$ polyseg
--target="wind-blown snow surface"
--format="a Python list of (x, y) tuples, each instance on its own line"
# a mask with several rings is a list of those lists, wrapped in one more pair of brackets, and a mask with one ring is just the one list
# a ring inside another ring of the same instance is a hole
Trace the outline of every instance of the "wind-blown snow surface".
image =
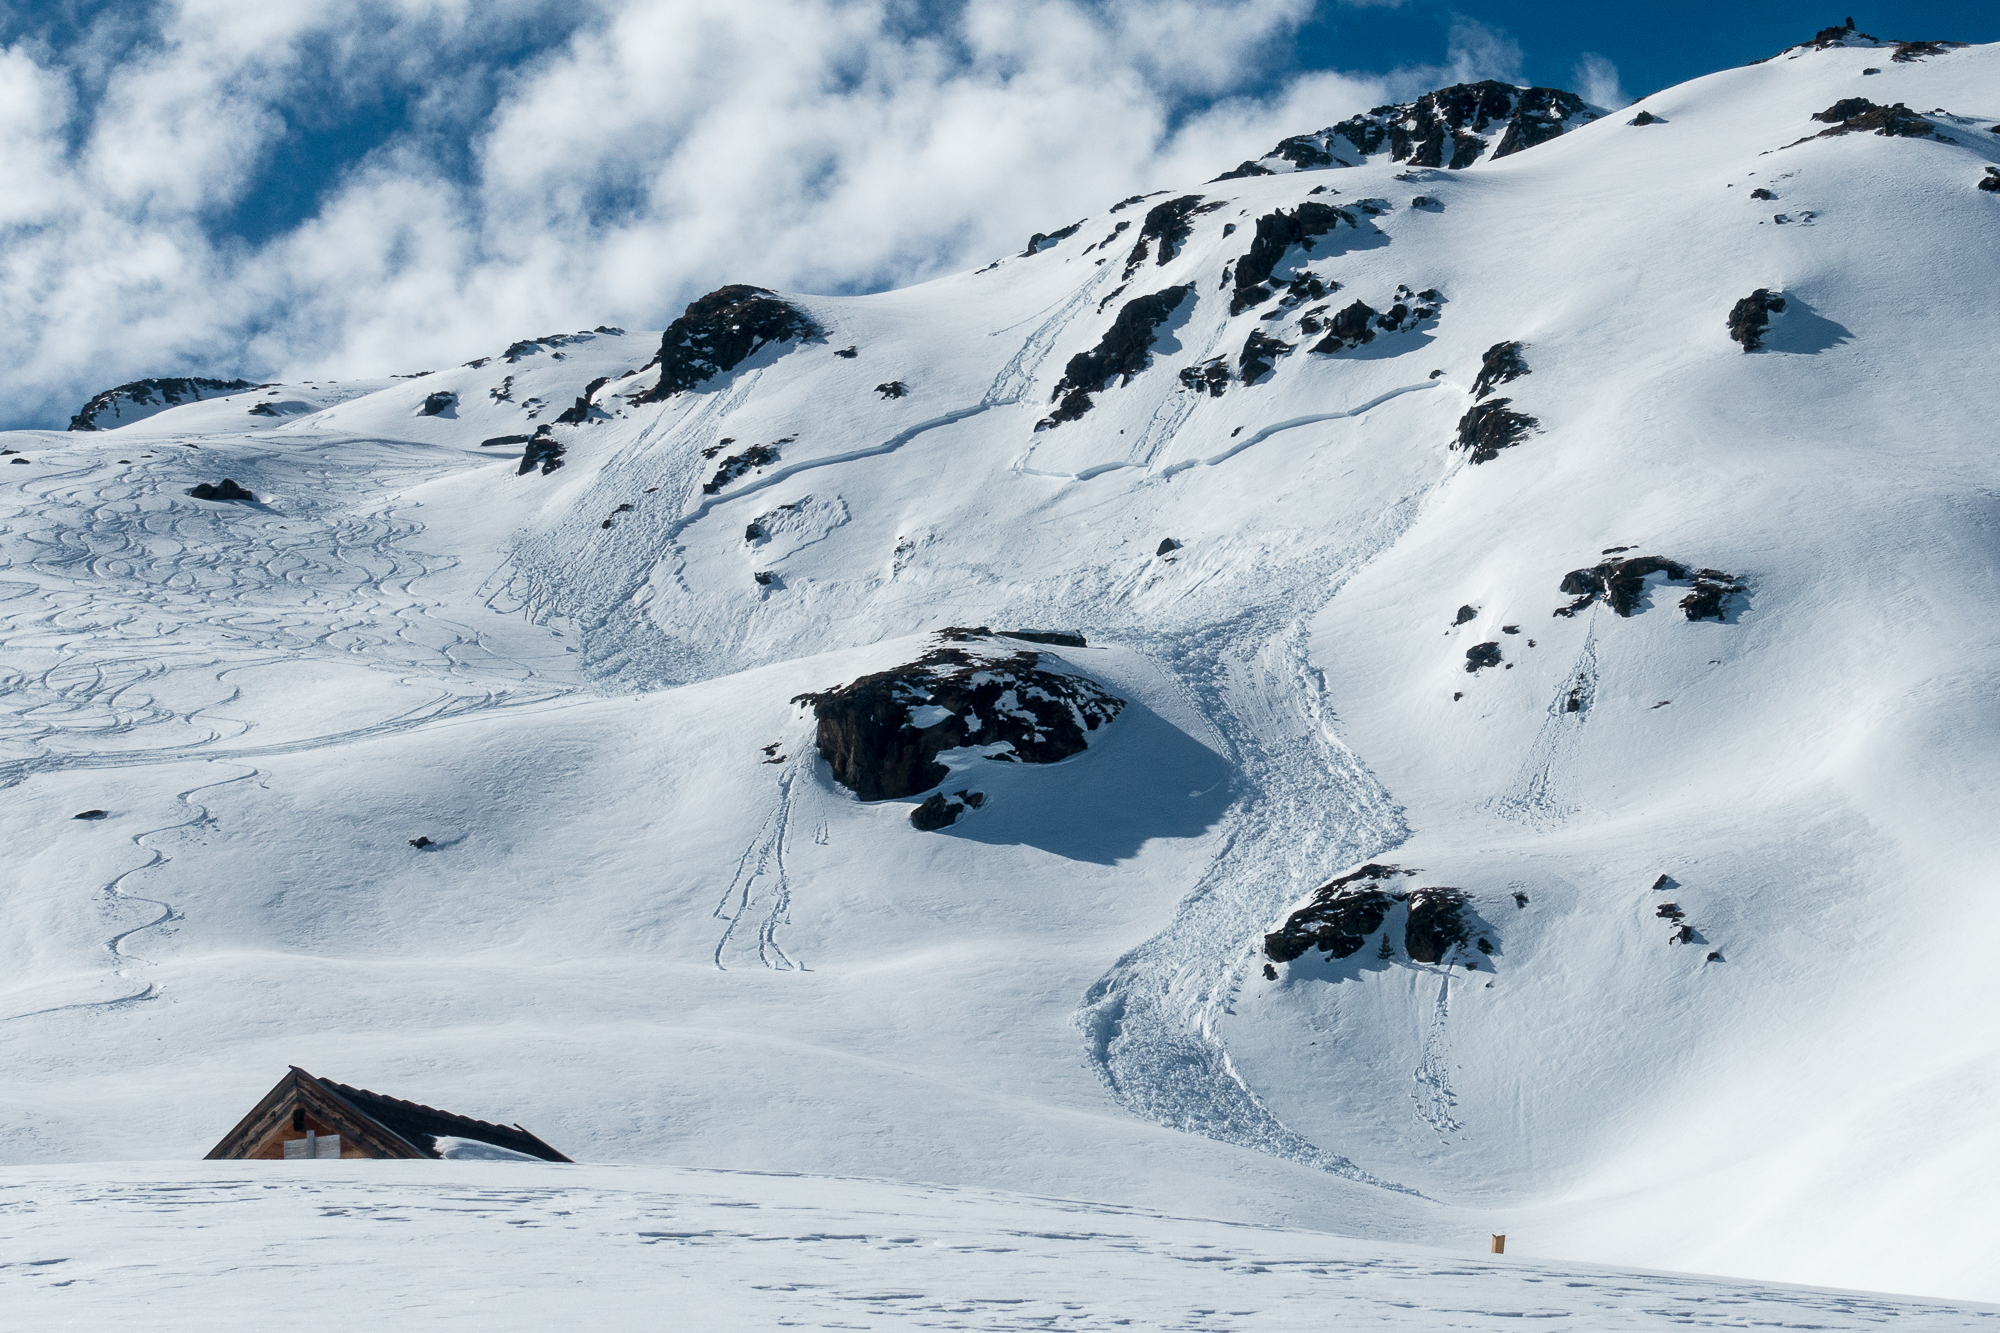
[[(1468, 1249), (1499, 1230), (1524, 1254), (1986, 1298), (2000, 1282), (1977, 1217), (1999, 1183), (1991, 988), (1975, 944), (1993, 926), (1994, 602), (2000, 198), (1975, 186), (2000, 144), (2000, 47), (1893, 64), (1882, 50), (1837, 47), (1699, 79), (1531, 150), (1455, 173), (1372, 164), (1191, 187), (1213, 203), (1169, 262), (1125, 263), (1151, 198), (982, 272), (864, 299), (796, 297), (827, 337), (772, 347), (676, 399), (639, 403), (657, 335), (602, 330), (366, 392), (291, 385), (185, 406), (107, 434), (12, 433), (0, 440), (0, 626), (5, 649), (0, 1152), (10, 1162), (200, 1155), (292, 1063), (346, 1082), (530, 1128), (574, 1157), (946, 1182)], [(1059, 651), (1131, 705), (1078, 756), (1050, 767), (963, 761), (988, 803), (939, 834), (912, 829), (909, 800), (863, 806), (829, 780), (796, 697), (913, 659), (945, 625), (1081, 629), (1092, 646)], [(1467, 890), (1492, 956), (1303, 958), (1264, 979), (1260, 942), (1316, 885), (1370, 858)], [(1263, 215), (1315, 198), (1357, 215), (1277, 267), (1341, 284), (1330, 309), (1436, 289), (1437, 319), (1332, 356), (1308, 352), (1300, 305), (1229, 312), (1228, 278)], [(1747, 580), (1724, 622), (1688, 622), (1658, 585), (1635, 614), (1552, 618), (1563, 576), (1624, 545)], [(1036, 432), (1070, 357), (1097, 344), (1126, 300), (1190, 283), (1144, 369), (1077, 420)], [(1520, 340), (1532, 373), (1500, 389), (1541, 430), (1480, 466), (1447, 448), (1486, 349)], [(1818, 137), (1812, 114), (1850, 95), (1918, 108), (1951, 138)], [(1208, 397), (1175, 373), (1240, 351), (1254, 328), (1297, 346), (1268, 376)], [(534, 430), (605, 376), (557, 471), (517, 475), (520, 447), (480, 442)], [(1759, 287), (1789, 302), (1754, 356), (1726, 337), (1730, 306)], [(775, 443), (778, 460), (704, 493), (724, 457)], [(183, 491), (227, 475), (257, 502), (202, 503)], [(1504, 664), (1468, 675), (1465, 649), (1492, 641)], [(1669, 944), (1669, 899), (1699, 940)], [(316, 410), (251, 417), (260, 397)]]
[(1429, 1249), (1063, 1199), (863, 1180), (646, 1167), (562, 1167), (452, 1163), (197, 1168), (156, 1162), (13, 1171), (0, 1189), (0, 1283), (11, 1327), (138, 1326), (153, 1330), (266, 1328), (273, 1310), (339, 1310), (347, 1318), (430, 1328), (627, 1330), (662, 1328), (1225, 1329), (1248, 1328), (1518, 1329), (1524, 1320), (1595, 1330), (1786, 1328), (1956, 1330), (2000, 1324), (2000, 1308), (1483, 1256), (1445, 1256)]

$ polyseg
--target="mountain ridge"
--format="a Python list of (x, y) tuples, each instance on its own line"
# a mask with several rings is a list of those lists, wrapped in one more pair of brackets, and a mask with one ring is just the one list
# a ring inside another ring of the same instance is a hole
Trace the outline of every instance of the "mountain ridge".
[[(10, 434), (0, 612), (10, 656), (8, 960), (9, 1160), (118, 1155), (134, 1092), (78, 1072), (77, 1052), (171, 1090), (158, 1141), (208, 1143), (243, 1067), (283, 1060), (450, 1104), (507, 1104), (576, 1155), (1004, 1187), (1462, 1247), (1499, 1230), (1581, 1258), (1990, 1297), (1990, 1266), (1964, 1221), (1986, 1194), (1984, 990), (1934, 946), (1984, 929), (1991, 757), (1993, 311), (1998, 47), (1960, 47), (1885, 65), (1856, 36), (1663, 91), (1503, 156), (1496, 112), (1479, 156), (1454, 170), (1449, 123), (1350, 165), (1250, 174), (1111, 205), (980, 270), (873, 296), (823, 297), (731, 285), (696, 301), (661, 334), (596, 328), (409, 380), (260, 386), (103, 432)], [(1051, 763), (1008, 763), (966, 690), (949, 696), (914, 665), (947, 646), (982, 661), (1042, 650), (975, 635), (1006, 625), (1076, 635), (1048, 651), (1122, 706)], [(929, 763), (884, 800), (859, 800), (824, 754), (818, 699), (877, 677), (896, 681), (875, 754)], [(1851, 99), (1926, 109), (1926, 134), (1820, 133)], [(258, 500), (207, 503), (184, 492), (227, 474)]]

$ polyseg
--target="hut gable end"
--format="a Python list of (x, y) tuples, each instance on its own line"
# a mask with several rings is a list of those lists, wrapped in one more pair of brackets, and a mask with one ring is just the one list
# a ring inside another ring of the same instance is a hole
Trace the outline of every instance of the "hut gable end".
[(470, 1139), (554, 1162), (571, 1161), (524, 1128), (493, 1124), (318, 1078), (295, 1065), (206, 1156), (208, 1160), (271, 1160), (306, 1156), (351, 1159), (439, 1158), (436, 1141), (445, 1137)]

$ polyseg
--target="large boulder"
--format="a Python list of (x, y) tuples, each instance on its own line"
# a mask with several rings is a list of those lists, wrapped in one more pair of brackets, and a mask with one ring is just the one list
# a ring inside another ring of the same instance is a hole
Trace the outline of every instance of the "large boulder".
[(918, 794), (943, 782), (951, 770), (937, 758), (945, 751), (982, 746), (991, 759), (1039, 764), (1056, 762), (1086, 750), (1089, 734), (1115, 719), (1126, 704), (1062, 659), (1050, 653), (1015, 649), (980, 631), (947, 631), (940, 645), (909, 663), (793, 700), (814, 707), (817, 749), (837, 780), (866, 802)]
[(660, 381), (641, 401), (659, 401), (736, 367), (767, 344), (820, 337), (824, 332), (809, 314), (765, 289), (740, 284), (725, 286), (695, 300), (664, 332), (659, 358)]

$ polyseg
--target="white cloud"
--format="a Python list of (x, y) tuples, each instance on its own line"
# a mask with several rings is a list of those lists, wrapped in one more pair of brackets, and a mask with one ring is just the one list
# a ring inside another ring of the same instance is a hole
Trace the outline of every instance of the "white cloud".
[(1585, 101), (1595, 106), (1616, 110), (1628, 105), (1629, 100), (1622, 89), (1618, 69), (1610, 59), (1594, 53), (1584, 53), (1574, 66), (1573, 77), (1576, 89)]
[[(950, 26), (909, 33), (907, 8), (891, 0), (609, 0), (587, 8), (443, 0), (178, 0), (142, 40), (0, 50), (0, 119), (11, 186), (0, 206), (0, 380), (11, 421), (53, 425), (94, 389), (145, 374), (355, 375), (414, 370), (487, 352), (515, 337), (606, 322), (658, 328), (695, 295), (729, 280), (811, 291), (876, 290), (978, 263), (1129, 193), (1200, 181), (1277, 142), (1387, 99), (1384, 80), (1314, 71), (1247, 98), (1311, 5), (1305, 0), (970, 0)], [(218, 222), (256, 188), (300, 118), (415, 87), (417, 126), (354, 164), (298, 226), (257, 246), (218, 237)], [(1519, 71), (1519, 49), (1493, 30), (1463, 21), (1452, 30), (1451, 79)], [(547, 30), (558, 39), (512, 67), (505, 48)]]

